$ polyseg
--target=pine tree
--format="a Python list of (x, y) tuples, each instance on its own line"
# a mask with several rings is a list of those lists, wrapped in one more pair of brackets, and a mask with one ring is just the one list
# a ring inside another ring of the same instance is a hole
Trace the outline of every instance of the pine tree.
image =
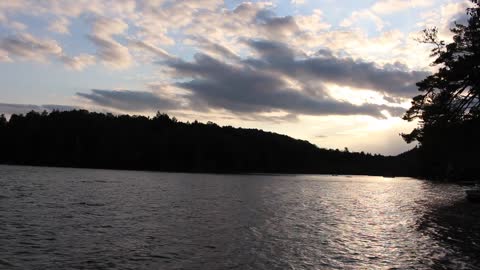
[(444, 41), (438, 41), (438, 28), (427, 29), (423, 31), (423, 42), (435, 45), (430, 56), (437, 57), (431, 65), (438, 66), (438, 71), (417, 83), (421, 94), (413, 98), (412, 105), (404, 116), (405, 120), (411, 121), (415, 119), (420, 119), (420, 125), (409, 134), (401, 134), (407, 142), (418, 141), (423, 143), (428, 129), (435, 126), (444, 126), (469, 120), (480, 117), (480, 7), (479, 0), (472, 0), (473, 7), (466, 9), (469, 16), (467, 25), (456, 24), (451, 30), (454, 35), (453, 42), (446, 45)]

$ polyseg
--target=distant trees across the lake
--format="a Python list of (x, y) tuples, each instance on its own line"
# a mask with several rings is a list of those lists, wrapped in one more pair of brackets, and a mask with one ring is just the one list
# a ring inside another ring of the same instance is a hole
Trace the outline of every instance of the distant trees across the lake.
[(77, 110), (63, 112), (55, 111), (48, 113), (31, 112), (24, 115), (12, 115), (8, 121), (2, 116), (0, 120), (0, 163), (16, 164), (124, 169), (136, 169), (189, 172), (242, 173), (313, 173), (391, 175), (415, 175), (415, 163), (409, 154), (393, 157), (335, 150), (321, 149), (307, 141), (297, 140), (287, 136), (254, 129), (235, 128), (230, 126), (221, 127), (211, 122), (205, 124), (197, 122), (185, 123), (160, 113), (153, 117), (106, 114)]

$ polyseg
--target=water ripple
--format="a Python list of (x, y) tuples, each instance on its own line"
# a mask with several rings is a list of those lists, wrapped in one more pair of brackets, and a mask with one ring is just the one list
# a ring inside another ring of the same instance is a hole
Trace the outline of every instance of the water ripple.
[(480, 269), (480, 206), (466, 202), (461, 188), (454, 185), (435, 185), (415, 179), (370, 177), (362, 176), (286, 175), (203, 175), (97, 170), (0, 166), (0, 269), (7, 269), (450, 269)]

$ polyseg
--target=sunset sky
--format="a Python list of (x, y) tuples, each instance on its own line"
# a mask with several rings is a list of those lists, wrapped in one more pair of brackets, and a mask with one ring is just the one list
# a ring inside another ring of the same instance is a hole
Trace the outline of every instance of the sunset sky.
[(237, 0), (11, 0), (1, 0), (0, 8), (0, 112), (8, 115), (27, 111), (78, 108), (106, 112), (152, 115), (157, 111), (165, 112), (183, 121), (212, 121), (222, 125), (263, 129), (310, 141), (321, 147), (389, 154), (398, 154), (414, 146), (404, 143), (398, 133), (410, 131), (415, 125), (400, 118), (417, 91), (414, 84), (434, 70), (430, 65), (429, 47), (415, 41), (423, 28), (436, 25), (439, 29), (441, 38), (450, 41), (449, 30), (454, 21), (465, 23), (468, 1), (448, 0), (371, 0), (354, 1), (330, 0), (241, 1)]

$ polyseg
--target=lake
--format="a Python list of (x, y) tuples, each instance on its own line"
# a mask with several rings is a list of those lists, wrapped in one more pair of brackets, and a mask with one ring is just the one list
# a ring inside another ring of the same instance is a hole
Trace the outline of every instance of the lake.
[(451, 184), (435, 184), (410, 178), (389, 178), (366, 176), (290, 175), (226, 175), (192, 174), (10, 166), (0, 166), (0, 269), (293, 269), (480, 269), (480, 205), (466, 202), (463, 187)]

